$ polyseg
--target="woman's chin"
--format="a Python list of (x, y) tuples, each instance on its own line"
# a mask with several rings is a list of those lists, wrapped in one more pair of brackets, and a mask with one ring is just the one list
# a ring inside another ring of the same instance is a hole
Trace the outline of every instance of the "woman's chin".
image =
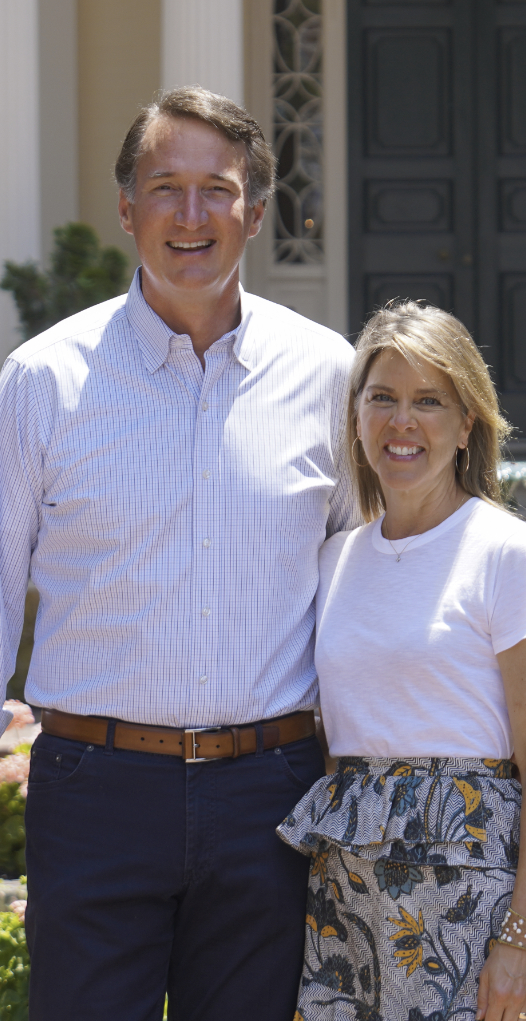
[(405, 490), (418, 489), (425, 481), (423, 473), (411, 465), (400, 465), (396, 467), (388, 467), (384, 465), (381, 470), (376, 469), (382, 489)]

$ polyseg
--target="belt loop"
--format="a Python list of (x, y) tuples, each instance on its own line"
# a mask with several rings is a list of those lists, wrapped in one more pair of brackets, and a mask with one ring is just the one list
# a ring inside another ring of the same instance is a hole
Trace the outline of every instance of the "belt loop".
[(232, 757), (237, 758), (241, 754), (239, 728), (234, 726), (229, 728), (232, 735), (233, 741), (233, 753)]
[(114, 747), (114, 741), (115, 731), (117, 720), (115, 719), (108, 719), (106, 741), (105, 746), (104, 755), (109, 756), (113, 755)]
[(254, 725), (256, 732), (256, 757), (259, 757), (263, 755), (264, 751), (263, 724), (260, 722), (256, 722)]

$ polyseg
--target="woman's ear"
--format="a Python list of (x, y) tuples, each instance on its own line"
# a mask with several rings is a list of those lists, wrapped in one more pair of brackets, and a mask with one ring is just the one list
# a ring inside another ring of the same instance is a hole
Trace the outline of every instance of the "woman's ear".
[(457, 445), (460, 449), (464, 449), (468, 444), (468, 440), (476, 418), (476, 413), (473, 411), (469, 411), (466, 415), (460, 435), (458, 444)]

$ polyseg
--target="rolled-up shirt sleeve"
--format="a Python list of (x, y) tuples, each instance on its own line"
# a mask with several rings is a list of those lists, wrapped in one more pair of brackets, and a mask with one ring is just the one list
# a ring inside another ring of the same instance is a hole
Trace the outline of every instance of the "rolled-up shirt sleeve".
[[(0, 689), (1, 705), (4, 701), (7, 682), (14, 673), (17, 652), (23, 626), (25, 599), (32, 551), (37, 542), (42, 491), (42, 449), (39, 437), (38, 404), (29, 370), (19, 365), (16, 359), (9, 358), (0, 373), (0, 411), (1, 433), (0, 456), (0, 607), (1, 639), (0, 660), (1, 666)], [(0, 709), (0, 734), (11, 720), (11, 713)]]

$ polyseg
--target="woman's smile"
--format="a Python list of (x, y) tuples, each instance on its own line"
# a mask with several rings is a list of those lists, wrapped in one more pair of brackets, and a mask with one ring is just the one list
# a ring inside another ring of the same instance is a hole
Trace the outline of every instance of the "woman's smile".
[(424, 447), (417, 445), (408, 445), (407, 442), (398, 444), (392, 442), (385, 444), (384, 451), (391, 460), (401, 460), (406, 461), (413, 460), (424, 452)]

